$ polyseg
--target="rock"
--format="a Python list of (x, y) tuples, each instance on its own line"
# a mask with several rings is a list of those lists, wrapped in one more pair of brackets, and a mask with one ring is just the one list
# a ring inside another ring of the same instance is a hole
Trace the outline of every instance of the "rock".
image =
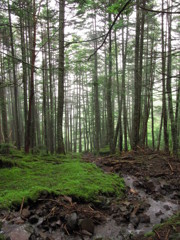
[(61, 226), (62, 223), (61, 220), (57, 220), (59, 221), (56, 221), (56, 225), (59, 226)]
[(167, 205), (164, 205), (163, 208), (167, 211), (171, 210), (169, 209), (171, 208)]
[(93, 234), (85, 230), (80, 231), (83, 233), (81, 234), (91, 237), (92, 235)]
[(80, 220), (79, 226), (82, 231), (85, 230), (90, 233), (93, 234), (94, 232), (94, 224), (92, 220), (87, 218), (85, 220), (84, 218), (81, 222)]
[(9, 236), (11, 240), (29, 240), (31, 234), (26, 231), (25, 230), (23, 227), (20, 227), (13, 230), (13, 231), (9, 233)]
[(51, 222), (56, 222), (58, 220), (57, 216), (52, 216), (48, 218), (48, 222), (53, 223)]
[(166, 195), (166, 191), (164, 189), (161, 189), (159, 190), (160, 194), (164, 195), (162, 196)]
[(127, 211), (127, 207), (123, 205), (124, 206), (120, 206), (119, 208), (121, 212), (126, 212)]
[(133, 186), (136, 188), (142, 188), (143, 186), (142, 182), (140, 182), (136, 180), (136, 181), (133, 182)]
[(138, 226), (139, 222), (139, 218), (136, 216), (134, 215), (130, 217), (130, 223), (132, 223), (132, 225), (136, 228)]
[(149, 209), (150, 205), (151, 204), (145, 202), (143, 203), (139, 206), (138, 213), (142, 213), (146, 210)]
[(36, 240), (37, 238), (37, 237), (34, 233), (32, 234), (31, 235), (29, 239), (30, 240)]
[(76, 213), (75, 212), (69, 215), (66, 215), (65, 219), (67, 222), (67, 226), (68, 230), (73, 231), (75, 228), (76, 230), (78, 219), (78, 217)]
[(34, 215), (32, 216), (28, 219), (29, 223), (34, 224), (38, 223), (39, 219), (37, 215)]
[(142, 223), (150, 223), (150, 216), (149, 216), (145, 214), (140, 214), (139, 217), (139, 222)]
[(29, 210), (26, 208), (27, 209), (23, 209), (21, 215), (22, 218), (29, 218), (31, 214)]
[(24, 221), (21, 217), (17, 217), (19, 218), (14, 219), (14, 223), (17, 224), (23, 224), (24, 222)]
[(118, 217), (120, 218), (115, 219), (117, 225), (119, 225), (123, 223), (127, 223), (127, 219), (123, 217)]
[(155, 191), (155, 187), (153, 182), (149, 181), (145, 183), (145, 187), (148, 193), (151, 193)]
[(157, 217), (158, 217), (163, 214), (161, 210), (155, 214)]

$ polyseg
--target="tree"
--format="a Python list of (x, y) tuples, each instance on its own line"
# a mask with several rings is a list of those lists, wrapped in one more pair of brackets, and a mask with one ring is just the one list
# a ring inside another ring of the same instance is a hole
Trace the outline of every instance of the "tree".
[(59, 3), (59, 61), (58, 80), (58, 100), (57, 119), (57, 153), (62, 153), (64, 154), (65, 152), (63, 140), (63, 116), (64, 96), (64, 26), (65, 6), (65, 2), (64, 0), (60, 0)]
[(11, 14), (11, 7), (9, 1), (9, 0), (8, 1), (8, 9), (9, 23), (10, 41), (11, 50), (12, 58), (13, 74), (14, 90), (14, 94), (15, 102), (14, 100), (15, 108), (15, 112), (14, 110), (15, 118), (15, 122), (16, 140), (16, 144), (18, 149), (20, 149), (21, 145), (20, 140), (20, 130), (19, 121), (19, 117), (18, 112), (19, 114), (18, 103), (18, 86), (16, 72), (15, 57), (14, 44), (14, 40), (12, 27)]

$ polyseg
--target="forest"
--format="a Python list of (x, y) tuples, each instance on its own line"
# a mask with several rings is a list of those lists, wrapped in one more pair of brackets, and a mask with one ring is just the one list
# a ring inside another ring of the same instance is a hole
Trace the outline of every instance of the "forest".
[(180, 2), (176, 0), (1, 0), (0, 5), (0, 240), (114, 240), (180, 240), (180, 184), (180, 20)]
[(0, 28), (1, 42), (1, 76), (0, 80), (1, 102), (0, 143), (10, 143), (20, 149), (24, 148), (26, 153), (30, 152), (46, 151), (51, 153), (80, 152), (90, 151), (98, 153), (101, 147), (109, 146), (111, 154), (117, 149), (121, 152), (140, 147), (149, 147), (153, 149), (163, 149), (176, 155), (179, 153), (180, 135), (180, 105), (180, 86), (179, 75), (180, 69), (179, 52), (180, 44), (179, 5), (177, 1), (122, 1), (77, 1), (58, 2), (52, 1), (1, 1), (1, 24)]

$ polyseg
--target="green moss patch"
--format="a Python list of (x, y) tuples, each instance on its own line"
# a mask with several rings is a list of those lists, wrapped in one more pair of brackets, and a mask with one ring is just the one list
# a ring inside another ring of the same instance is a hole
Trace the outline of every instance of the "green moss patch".
[(36, 200), (42, 191), (47, 191), (50, 193), (71, 195), (88, 201), (96, 198), (98, 194), (110, 194), (121, 195), (124, 188), (124, 181), (117, 176), (112, 174), (105, 174), (93, 164), (81, 162), (79, 155), (74, 156), (70, 155), (64, 157), (60, 156), (57, 157), (53, 156), (38, 156), (29, 155), (12, 160), (16, 163), (12, 168), (0, 168), (0, 208), (7, 208), (21, 203), (24, 197), (26, 202), (29, 199)]

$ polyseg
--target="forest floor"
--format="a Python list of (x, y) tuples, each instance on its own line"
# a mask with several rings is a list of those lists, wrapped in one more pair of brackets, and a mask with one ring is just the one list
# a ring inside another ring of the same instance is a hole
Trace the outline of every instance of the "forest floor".
[[(22, 203), (16, 211), (12, 211), (0, 210), (0, 217), (1, 223), (0, 230), (7, 236), (3, 239), (18, 240), (78, 240), (82, 239), (87, 240), (91, 239), (98, 240), (180, 240), (180, 215), (179, 211), (180, 195), (180, 161), (177, 159), (162, 152), (156, 152), (149, 150), (143, 150), (141, 149), (137, 152), (133, 151), (119, 155), (105, 156), (96, 157), (90, 153), (83, 156), (83, 162), (88, 163), (93, 163), (103, 170), (107, 176), (115, 173), (123, 178), (127, 187), (124, 192), (124, 196), (118, 196), (113, 193), (100, 194), (93, 200), (87, 201), (67, 195), (58, 196), (44, 191), (36, 201), (30, 201), (26, 204)], [(119, 191), (117, 184), (117, 191)]]

